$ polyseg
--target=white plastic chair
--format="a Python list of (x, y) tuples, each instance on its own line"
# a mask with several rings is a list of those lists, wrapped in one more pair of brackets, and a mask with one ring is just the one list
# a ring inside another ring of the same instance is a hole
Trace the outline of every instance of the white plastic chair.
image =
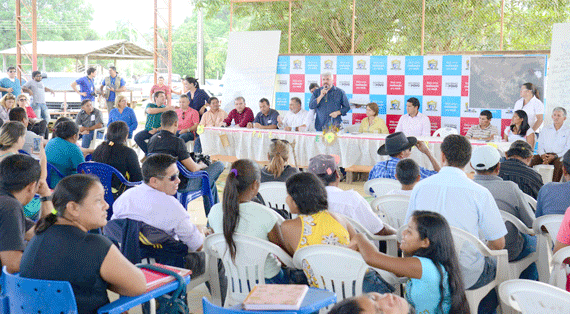
[(557, 234), (561, 224), (564, 215), (545, 215), (536, 219), (533, 225), (533, 229), (537, 237), (537, 246), (538, 260), (537, 265), (539, 276), (539, 281), (546, 283), (549, 281), (550, 272), (550, 264), (552, 260), (552, 254), (553, 244), (555, 243)]
[(486, 285), (474, 290), (466, 290), (466, 295), (469, 305), (471, 314), (477, 313), (479, 303), (490, 291), (506, 280), (508, 273), (508, 254), (507, 250), (491, 250), (475, 236), (461, 229), (451, 226), (451, 230), (457, 255), (460, 256), (461, 249), (465, 246), (474, 246), (483, 256), (490, 257), (495, 257), (497, 261), (495, 279)]
[(444, 127), (435, 131), (432, 136), (434, 137), (438, 137), (439, 136), (443, 138), (444, 138), (449, 135), (454, 134), (459, 134), (459, 132), (456, 128)]
[[(246, 298), (252, 288), (258, 283), (265, 283), (265, 277), (264, 273), (266, 260), (272, 255), (276, 256), (283, 264), (289, 267), (294, 267), (291, 257), (283, 250), (275, 244), (261, 239), (240, 234), (234, 234), (233, 238), (236, 245), (236, 252), (235, 261), (232, 261), (228, 247), (223, 234), (214, 234), (207, 237), (204, 243), (205, 252), (209, 255), (210, 259), (214, 257), (222, 260), (225, 269), (225, 273), (228, 280), (228, 287), (226, 299), (224, 306), (227, 307), (239, 304)], [(212, 278), (213, 285), (216, 278)], [(211, 261), (210, 266), (214, 265)]]
[(544, 184), (551, 182), (553, 177), (554, 167), (553, 165), (548, 165), (541, 164), (533, 166), (533, 169), (537, 171), (541, 176)]
[(383, 221), (387, 223), (391, 226), (397, 229), (404, 225), (406, 215), (408, 208), (410, 197), (406, 195), (383, 195), (385, 196), (378, 197), (373, 200), (371, 204), (373, 211), (377, 213)]
[(523, 314), (555, 314), (570, 313), (570, 293), (561, 289), (544, 283), (528, 280), (517, 279), (503, 282), (499, 287), (499, 296), (504, 303)]
[[(535, 214), (537, 206), (537, 200), (535, 199), (531, 196), (525, 193), (523, 193), (524, 197), (524, 199), (530, 206), (532, 208), (533, 214)], [(532, 218), (532, 215), (531, 216)]]
[[(509, 262), (509, 270), (508, 279), (518, 279), (523, 271), (529, 266), (533, 263), (538, 262), (538, 253), (535, 251), (524, 258), (517, 261)], [(516, 227), (519, 232), (533, 236), (535, 235), (534, 230), (530, 229), (521, 221), (513, 215), (507, 212), (500, 210), (501, 216), (505, 222), (510, 222)]]
[(367, 181), (364, 185), (364, 192), (369, 195), (376, 197), (382, 196), (391, 191), (397, 189), (401, 189), (401, 185), (398, 181), (394, 179), (382, 178), (377, 178)]
[(89, 147), (90, 149), (94, 149), (100, 144), (105, 141), (106, 133), (106, 127), (102, 127), (98, 129), (95, 129), (94, 131), (94, 135)]
[(194, 152), (194, 143), (196, 143), (192, 140), (193, 141), (189, 141), (185, 143), (186, 147), (188, 152)]
[(286, 203), (287, 192), (286, 188), (286, 184), (283, 182), (267, 182), (260, 184), (259, 191), (267, 207), (269, 207), (275, 210), (284, 210), (290, 213), (290, 209)]
[(553, 268), (549, 280), (549, 284), (555, 286), (564, 290), (566, 290), (567, 279), (567, 275), (569, 270), (569, 265), (565, 261), (566, 259), (570, 259), (570, 245), (559, 250), (553, 255), (552, 260)]
[(353, 226), (356, 231), (365, 235), (370, 241), (377, 242), (381, 241), (386, 242), (387, 250), (387, 255), (397, 257), (398, 248), (397, 245), (397, 235), (391, 235), (382, 236), (373, 234), (368, 230), (361, 224), (355, 220), (347, 216), (343, 217)]
[[(312, 245), (300, 249), (296, 251), (293, 257), (293, 261), (296, 268), (303, 269), (310, 284), (336, 293), (337, 298), (337, 302), (354, 296), (358, 296), (362, 294), (362, 286), (364, 275), (369, 267), (359, 253), (345, 247), (329, 245)], [(379, 269), (374, 269), (390, 284), (395, 286), (399, 283), (397, 279), (393, 274)]]

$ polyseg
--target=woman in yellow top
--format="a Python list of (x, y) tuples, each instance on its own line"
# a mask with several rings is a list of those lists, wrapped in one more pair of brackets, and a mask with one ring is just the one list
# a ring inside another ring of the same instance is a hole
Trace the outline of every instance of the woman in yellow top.
[[(297, 218), (284, 221), (281, 226), (285, 248), (292, 256), (296, 250), (307, 246), (322, 244), (348, 246), (350, 239), (356, 236), (355, 230), (343, 216), (328, 211), (327, 192), (323, 182), (313, 173), (303, 172), (291, 176), (286, 183), (287, 193), (286, 202), (292, 214), (299, 214)], [(364, 277), (362, 291), (367, 292), (377, 292), (382, 293), (393, 292), (393, 288), (387, 283), (374, 271), (368, 271)], [(309, 265), (303, 269), (310, 285), (318, 288), (318, 284)]]
[(379, 109), (378, 105), (373, 102), (366, 105), (366, 115), (367, 117), (362, 120), (359, 130), (360, 133), (373, 133), (388, 134), (389, 132), (385, 122), (382, 118), (378, 117)]

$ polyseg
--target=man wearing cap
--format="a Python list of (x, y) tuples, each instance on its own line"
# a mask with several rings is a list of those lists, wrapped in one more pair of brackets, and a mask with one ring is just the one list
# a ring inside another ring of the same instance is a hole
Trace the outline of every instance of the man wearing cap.
[(347, 96), (344, 91), (333, 85), (333, 78), (331, 73), (327, 72), (322, 75), (322, 87), (315, 90), (310, 98), (309, 108), (315, 110), (315, 130), (320, 131), (332, 125), (340, 126), (342, 122), (341, 116), (346, 115), (350, 108)]
[(562, 163), (563, 165), (562, 169), (565, 182), (551, 182), (543, 186), (539, 191), (537, 201), (536, 216), (537, 218), (543, 215), (558, 214), (565, 214), (567, 208), (570, 207), (570, 188), (570, 151), (568, 151), (564, 154)]
[(351, 218), (363, 225), (368, 230), (373, 234), (382, 235), (389, 235), (397, 233), (392, 227), (383, 223), (380, 219), (372, 210), (369, 203), (357, 192), (353, 190), (345, 191), (338, 187), (341, 177), (340, 172), (338, 168), (339, 156), (324, 155), (320, 154), (310, 159), (308, 171), (318, 176), (324, 183), (326, 187), (328, 203), (328, 210), (332, 212), (341, 214)]
[[(126, 86), (125, 80), (119, 76), (115, 66), (109, 66), (109, 76), (104, 79), (100, 88), (100, 92), (105, 97), (108, 111), (109, 114), (114, 106), (115, 101), (116, 93), (122, 92), (126, 89), (125, 84)], [(105, 91), (102, 90), (105, 89)]]
[[(504, 248), (507, 230), (493, 196), (487, 189), (471, 180), (464, 171), (464, 167), (468, 164), (471, 158), (471, 145), (468, 139), (460, 135), (447, 135), (441, 145), (441, 159), (443, 166), (439, 173), (417, 183), (412, 192), (405, 222), (408, 223), (413, 212), (417, 210), (425, 210), (439, 213), (444, 216), (450, 225), (461, 229), (487, 242), (487, 246), (492, 250), (500, 250)], [(496, 272), (496, 259), (486, 258), (477, 251), (467, 249), (458, 254), (465, 289), (476, 289), (485, 285), (494, 280)], [(492, 313), (498, 304), (496, 295), (483, 299), (479, 306), (479, 313)]]
[[(534, 220), (534, 214), (530, 206), (526, 200), (524, 194), (514, 182), (504, 180), (498, 176), (500, 168), (500, 155), (497, 149), (489, 145), (485, 145), (474, 149), (471, 159), (471, 166), (477, 172), (473, 180), (489, 190), (493, 196), (499, 209), (513, 215), (520, 220), (529, 228), (531, 228)], [(536, 237), (522, 233), (510, 222), (506, 222), (506, 227), (508, 232), (505, 238), (505, 248), (508, 250), (509, 262), (516, 261), (521, 259), (536, 251)], [(536, 264), (533, 263), (522, 273), (520, 278), (525, 279), (538, 280), (538, 275)]]
[(368, 180), (379, 178), (385, 178), (396, 179), (396, 164), (402, 159), (409, 158), (411, 154), (411, 148), (415, 145), (419, 151), (425, 154), (429, 159), (434, 169), (433, 171), (422, 167), (420, 167), (420, 172), (421, 180), (435, 174), (440, 170), (440, 166), (424, 142), (418, 142), (415, 137), (406, 137), (403, 132), (397, 132), (386, 136), (385, 144), (380, 147), (377, 152), (380, 155), (387, 155), (391, 156), (388, 160), (379, 162), (375, 165), (369, 174)]
[(532, 168), (528, 166), (533, 156), (533, 149), (525, 140), (517, 140), (511, 144), (510, 148), (505, 154), (508, 159), (501, 163), (500, 170), (498, 176), (505, 180), (511, 181), (515, 182), (524, 193), (529, 195), (535, 199), (537, 199), (538, 193), (543, 184), (542, 176)]

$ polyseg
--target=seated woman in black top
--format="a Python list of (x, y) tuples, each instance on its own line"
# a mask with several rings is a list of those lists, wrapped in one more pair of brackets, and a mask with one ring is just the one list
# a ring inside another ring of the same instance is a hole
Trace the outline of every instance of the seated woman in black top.
[(52, 213), (39, 220), (36, 225), (36, 234), (29, 243), (23, 254), (20, 266), (20, 276), (28, 278), (47, 280), (67, 281), (71, 283), (79, 313), (96, 313), (98, 308), (108, 303), (107, 288), (122, 295), (133, 296), (143, 294), (147, 288), (143, 272), (128, 261), (111, 241), (102, 235), (86, 233), (89, 230), (103, 227), (106, 223), (108, 205), (104, 199), (104, 189), (96, 176), (76, 174), (65, 177), (59, 182), (53, 194), (53, 204), (58, 213)]
[[(129, 129), (126, 123), (122, 121), (116, 121), (109, 124), (107, 131), (107, 140), (98, 146), (92, 154), (93, 161), (103, 163), (110, 165), (116, 169), (128, 180), (132, 182), (141, 181), (142, 177), (141, 169), (136, 152), (132, 149), (124, 145), (129, 133)], [(114, 175), (112, 181), (113, 194), (115, 199), (123, 193), (127, 187), (120, 182)]]
[(265, 167), (261, 170), (261, 183), (275, 181), (282, 182), (286, 182), (289, 177), (299, 172), (297, 168), (292, 167), (287, 164), (289, 156), (289, 142), (278, 139), (272, 139), (272, 141), (268, 155), (269, 165)]

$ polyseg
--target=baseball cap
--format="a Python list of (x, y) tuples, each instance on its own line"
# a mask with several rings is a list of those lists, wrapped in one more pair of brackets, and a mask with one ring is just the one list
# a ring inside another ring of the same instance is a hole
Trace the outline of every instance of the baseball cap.
[(480, 171), (489, 169), (494, 166), (498, 164), (500, 159), (500, 155), (497, 149), (489, 145), (484, 145), (474, 149), (471, 158), (471, 166), (476, 170), (480, 170)]
[(337, 155), (328, 155), (320, 154), (310, 159), (308, 170), (310, 172), (317, 175), (324, 174), (330, 175), (334, 173), (337, 168), (337, 166), (340, 161), (340, 157)]

